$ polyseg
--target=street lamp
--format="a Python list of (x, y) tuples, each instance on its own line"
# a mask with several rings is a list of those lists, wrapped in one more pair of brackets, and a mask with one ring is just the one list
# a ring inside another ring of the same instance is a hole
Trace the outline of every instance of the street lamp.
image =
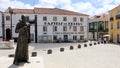
[(12, 17), (13, 11), (11, 7), (9, 7), (10, 16), (11, 22), (10, 27), (11, 25), (11, 39), (13, 39), (12, 34)]

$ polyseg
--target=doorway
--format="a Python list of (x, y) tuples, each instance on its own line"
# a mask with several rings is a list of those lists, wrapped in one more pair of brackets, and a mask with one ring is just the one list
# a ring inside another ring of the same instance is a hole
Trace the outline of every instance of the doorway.
[(67, 42), (68, 40), (68, 35), (64, 35), (64, 41)]
[(8, 42), (11, 38), (11, 29), (7, 28), (6, 31), (6, 39)]

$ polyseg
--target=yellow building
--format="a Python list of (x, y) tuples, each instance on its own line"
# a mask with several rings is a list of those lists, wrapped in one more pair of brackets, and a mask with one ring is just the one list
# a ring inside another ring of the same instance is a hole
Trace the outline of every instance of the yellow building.
[(120, 5), (116, 7), (109, 11), (109, 29), (110, 41), (116, 43), (120, 43)]

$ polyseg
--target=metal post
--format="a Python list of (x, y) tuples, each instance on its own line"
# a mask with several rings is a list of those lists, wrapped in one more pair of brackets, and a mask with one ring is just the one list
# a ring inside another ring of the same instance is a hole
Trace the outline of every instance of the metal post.
[(35, 25), (35, 43), (37, 43), (37, 15), (35, 15), (35, 21), (34, 19)]
[(99, 28), (98, 30), (99, 27), (98, 26), (99, 20), (97, 23), (97, 42), (98, 40), (98, 32)]
[(5, 27), (4, 24), (5, 26), (4, 19), (4, 13), (2, 11), (2, 29), (3, 41), (5, 38)]
[(12, 34), (12, 16), (13, 12), (12, 8), (9, 7), (10, 16), (11, 18), (10, 17), (11, 21), (11, 25), (10, 23), (11, 29), (11, 39), (13, 39)]
[(12, 38), (12, 13), (10, 13), (11, 17), (11, 40)]

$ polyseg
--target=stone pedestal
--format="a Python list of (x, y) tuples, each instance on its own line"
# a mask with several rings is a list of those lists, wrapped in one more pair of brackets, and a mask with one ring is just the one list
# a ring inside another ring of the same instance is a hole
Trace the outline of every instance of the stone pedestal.
[(10, 42), (9, 43), (11, 48), (13, 48), (14, 42), (14, 40), (10, 40)]

